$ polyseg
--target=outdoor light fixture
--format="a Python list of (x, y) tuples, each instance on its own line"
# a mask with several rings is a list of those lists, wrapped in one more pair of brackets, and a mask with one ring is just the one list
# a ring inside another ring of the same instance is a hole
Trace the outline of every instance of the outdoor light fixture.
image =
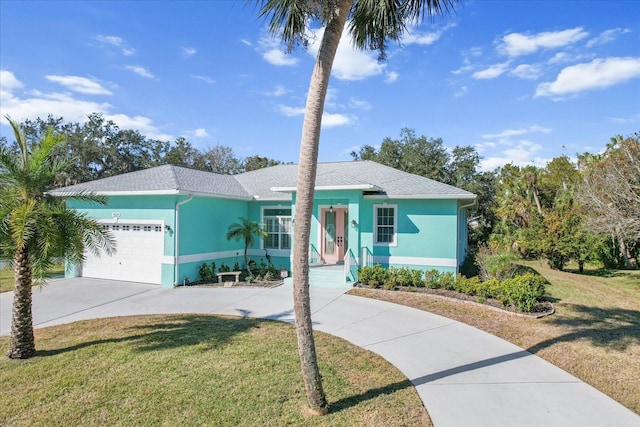
[(355, 219), (352, 219), (351, 221), (351, 225), (354, 229), (355, 228), (357, 227), (357, 223)]
[(169, 232), (170, 230), (171, 232), (171, 228), (170, 225), (165, 225), (165, 231)]
[(332, 200), (330, 205), (329, 212), (332, 213), (333, 213), (334, 209), (333, 211)]

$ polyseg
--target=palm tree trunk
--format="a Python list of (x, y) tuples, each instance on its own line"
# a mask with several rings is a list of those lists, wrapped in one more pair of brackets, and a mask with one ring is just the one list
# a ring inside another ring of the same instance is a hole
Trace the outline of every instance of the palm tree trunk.
[(7, 356), (12, 359), (26, 359), (32, 357), (35, 353), (35, 343), (33, 330), (32, 311), (32, 280), (31, 267), (29, 259), (29, 253), (28, 248), (24, 247), (17, 252), (14, 260), (15, 264), (15, 281), (10, 344)]
[(316, 355), (311, 316), (309, 288), (309, 240), (314, 199), (314, 192), (322, 115), (333, 62), (352, 2), (351, 0), (340, 0), (336, 7), (335, 16), (330, 20), (324, 33), (310, 82), (302, 131), (297, 183), (295, 214), (293, 261), (293, 276), (294, 280), (293, 291), (297, 338), (302, 371), (306, 393), (311, 409), (319, 414), (327, 414), (328, 404), (323, 388)]

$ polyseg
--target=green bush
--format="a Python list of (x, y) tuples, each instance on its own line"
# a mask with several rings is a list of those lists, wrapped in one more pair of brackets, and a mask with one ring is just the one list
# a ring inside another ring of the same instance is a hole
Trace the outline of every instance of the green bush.
[(469, 295), (476, 295), (479, 282), (477, 275), (476, 277), (468, 278), (462, 274), (458, 274), (454, 286), (454, 291), (462, 293)]
[(528, 312), (532, 311), (536, 303), (541, 300), (544, 295), (547, 281), (544, 277), (530, 273), (529, 273), (509, 279), (502, 282), (502, 288), (503, 294), (501, 299), (507, 303), (504, 305), (512, 305), (523, 311)]
[(432, 289), (438, 289), (440, 286), (440, 279), (441, 275), (440, 272), (434, 269), (431, 269), (425, 273), (425, 277), (424, 280), (426, 287), (428, 287)]
[(219, 268), (219, 271), (220, 273), (229, 272), (231, 271), (230, 267), (223, 263), (222, 263)]
[(411, 270), (405, 267), (398, 269), (393, 269), (393, 271), (389, 274), (394, 277), (396, 282), (398, 286), (408, 287), (413, 285), (413, 278)]
[(513, 263), (519, 258), (516, 254), (509, 252), (494, 253), (489, 248), (483, 247), (478, 252), (476, 255), (476, 265), (478, 266), (479, 274), (481, 280), (488, 280), (494, 278), (501, 280), (508, 279), (514, 277), (517, 271), (517, 266)]
[(419, 287), (424, 287), (425, 283), (423, 279), (424, 273), (422, 270), (414, 269), (416, 270), (412, 270), (412, 286)]
[(448, 290), (455, 290), (456, 280), (455, 276), (448, 272), (446, 273), (442, 273), (439, 281), (440, 283), (440, 288)]
[(199, 272), (199, 277), (201, 282), (206, 283), (210, 283), (214, 282), (216, 271), (216, 263), (211, 261), (211, 264), (204, 263), (200, 265), (198, 272)]
[(377, 264), (371, 267), (366, 266), (361, 268), (359, 271), (359, 282), (362, 284), (371, 288), (375, 288), (382, 285), (387, 281), (388, 275), (388, 270)]

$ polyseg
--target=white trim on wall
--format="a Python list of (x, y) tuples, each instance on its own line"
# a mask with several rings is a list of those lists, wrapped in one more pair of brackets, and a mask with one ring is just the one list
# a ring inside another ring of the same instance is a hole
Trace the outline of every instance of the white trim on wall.
[[(238, 256), (239, 260), (244, 261), (244, 252), (242, 248), (241, 250), (234, 250), (203, 253), (178, 256), (178, 262), (182, 264), (187, 263), (202, 262), (225, 258), (232, 258)], [(269, 255), (277, 257), (290, 257), (291, 251), (289, 250), (269, 250)], [(254, 257), (265, 256), (264, 249), (248, 249), (248, 255)], [(173, 261), (172, 257), (170, 261)]]
[(374, 264), (403, 265), (428, 266), (441, 267), (451, 267), (458, 268), (457, 261), (455, 258), (433, 258), (415, 257), (393, 256), (374, 256), (373, 259)]

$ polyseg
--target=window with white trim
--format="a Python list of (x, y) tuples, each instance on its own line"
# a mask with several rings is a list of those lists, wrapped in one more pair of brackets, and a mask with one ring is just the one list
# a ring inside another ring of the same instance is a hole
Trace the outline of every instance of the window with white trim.
[(395, 246), (397, 243), (397, 205), (388, 205), (374, 205), (374, 244), (381, 246)]
[(265, 208), (263, 211), (263, 222), (265, 225), (265, 229), (269, 236), (263, 240), (263, 247), (267, 249), (291, 249), (291, 208)]

